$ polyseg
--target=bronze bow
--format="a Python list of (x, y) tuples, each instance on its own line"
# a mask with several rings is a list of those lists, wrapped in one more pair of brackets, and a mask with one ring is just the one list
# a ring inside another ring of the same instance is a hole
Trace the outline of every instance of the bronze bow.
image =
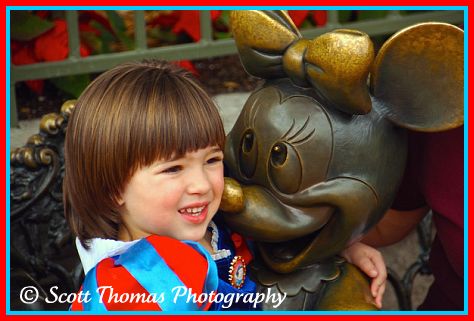
[(320, 96), (335, 107), (344, 112), (352, 114), (367, 114), (371, 109), (371, 101), (367, 84), (368, 75), (374, 58), (373, 44), (367, 34), (355, 30), (341, 29), (326, 33), (311, 40), (303, 39), (301, 35), (285, 11), (269, 11), (248, 10), (244, 11), (232, 11), (231, 16), (231, 27), (238, 48), (242, 63), (249, 74), (266, 79), (288, 77), (298, 86), (308, 87), (313, 86)]

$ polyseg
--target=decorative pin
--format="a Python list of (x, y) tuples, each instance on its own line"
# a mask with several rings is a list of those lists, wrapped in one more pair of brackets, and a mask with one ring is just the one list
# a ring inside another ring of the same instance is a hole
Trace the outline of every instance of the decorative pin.
[(229, 268), (229, 281), (231, 285), (235, 288), (240, 289), (243, 285), (245, 280), (246, 274), (246, 265), (244, 260), (242, 256), (234, 256)]

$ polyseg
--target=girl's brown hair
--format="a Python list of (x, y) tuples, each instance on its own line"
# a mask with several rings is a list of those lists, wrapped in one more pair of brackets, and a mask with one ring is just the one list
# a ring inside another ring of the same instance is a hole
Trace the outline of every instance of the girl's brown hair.
[(72, 230), (79, 238), (83, 245), (87, 246), (86, 241), (94, 237), (116, 239), (121, 221), (117, 202), (125, 186), (135, 171), (140, 167), (150, 165), (158, 159), (168, 159), (172, 157), (182, 157), (188, 152), (215, 145), (224, 148), (225, 135), (221, 119), (215, 104), (189, 73), (178, 67), (163, 61), (146, 60), (138, 63), (128, 63), (120, 65), (102, 74), (90, 84), (79, 98), (69, 121), (65, 141), (65, 174), (63, 188), (66, 217)]

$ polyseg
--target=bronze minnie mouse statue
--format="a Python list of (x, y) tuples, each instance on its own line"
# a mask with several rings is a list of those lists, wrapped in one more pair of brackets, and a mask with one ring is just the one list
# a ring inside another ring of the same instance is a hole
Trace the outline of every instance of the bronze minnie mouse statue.
[(287, 293), (287, 300), (278, 308), (286, 310), (320, 310), (375, 309), (369, 289), (369, 284), (361, 272), (336, 255), (348, 245), (359, 238), (381, 218), (392, 202), (403, 173), (406, 156), (406, 128), (419, 131), (441, 131), (463, 125), (463, 30), (445, 23), (427, 23), (415, 25), (398, 32), (385, 43), (375, 58), (372, 42), (366, 34), (353, 30), (335, 30), (311, 40), (304, 40), (285, 11), (232, 11), (231, 25), (242, 63), (249, 74), (266, 79), (265, 85), (252, 93), (227, 138), (225, 160), (230, 173), (221, 209), (230, 227), (255, 241), (259, 256), (252, 269), (252, 276), (262, 291)]

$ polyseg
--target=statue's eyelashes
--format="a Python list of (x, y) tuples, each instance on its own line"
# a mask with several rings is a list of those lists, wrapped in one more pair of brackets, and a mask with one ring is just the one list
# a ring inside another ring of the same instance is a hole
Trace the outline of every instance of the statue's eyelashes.
[(281, 140), (285, 140), (286, 138), (290, 133), (293, 129), (295, 125), (296, 122), (294, 118), (293, 117), (292, 123), (290, 127), (287, 131), (280, 139)]
[(312, 137), (316, 130), (314, 128), (312, 131), (302, 138), (298, 140), (289, 141), (293, 144), (299, 144), (309, 140)]
[(313, 128), (309, 133), (302, 137), (300, 137), (304, 132), (308, 125), (310, 121), (310, 115), (308, 115), (303, 125), (293, 134), (291, 134), (291, 133), (295, 127), (296, 122), (294, 118), (289, 129), (288, 130), (281, 138), (282, 141), (286, 141), (292, 144), (296, 144), (305, 142), (306, 141), (315, 133), (315, 129)]

